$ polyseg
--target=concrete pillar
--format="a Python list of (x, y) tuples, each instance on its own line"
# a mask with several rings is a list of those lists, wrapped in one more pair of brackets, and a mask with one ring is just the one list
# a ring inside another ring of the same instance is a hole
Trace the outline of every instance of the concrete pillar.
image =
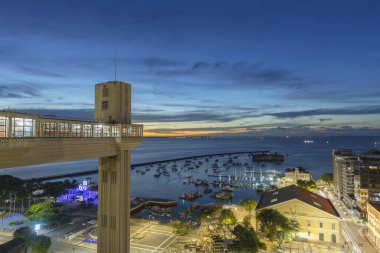
[(6, 135), (8, 138), (12, 138), (13, 136), (13, 125), (12, 118), (10, 117), (8, 117), (6, 121), (7, 124)]
[(120, 150), (118, 156), (99, 158), (98, 207), (98, 236), (97, 253), (130, 253), (129, 243), (130, 245), (130, 228), (129, 224), (130, 220), (130, 194), (131, 190), (130, 181), (131, 174), (130, 167), (130, 150)]

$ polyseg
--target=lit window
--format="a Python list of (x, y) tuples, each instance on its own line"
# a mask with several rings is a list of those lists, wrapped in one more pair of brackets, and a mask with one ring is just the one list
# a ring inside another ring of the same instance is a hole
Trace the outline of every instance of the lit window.
[(83, 127), (84, 137), (92, 137), (92, 125), (84, 125)]
[(316, 202), (315, 202), (313, 202), (314, 205), (320, 207), (322, 206), (318, 203)]
[(6, 136), (6, 117), (0, 117), (0, 138), (5, 138)]
[(59, 137), (69, 137), (70, 129), (70, 124), (66, 123), (60, 123), (58, 124), (59, 130)]
[(273, 199), (272, 198), (271, 203), (278, 201), (277, 200), (277, 198)]
[(13, 128), (13, 137), (19, 138), (26, 137), (33, 137), (33, 129), (35, 122), (35, 121), (31, 119), (21, 118), (14, 118), (13, 120), (12, 118)]
[(42, 125), (42, 133), (43, 137), (55, 137), (56, 133), (56, 123), (50, 122), (43, 122)]
[(94, 137), (102, 137), (102, 133), (103, 127), (102, 125), (95, 125), (94, 128)]
[(72, 133), (72, 137), (81, 137), (81, 125), (79, 124), (72, 124), (71, 127)]
[(120, 127), (118, 126), (112, 126), (112, 137), (120, 137)]
[(103, 137), (110, 137), (110, 126), (103, 126)]

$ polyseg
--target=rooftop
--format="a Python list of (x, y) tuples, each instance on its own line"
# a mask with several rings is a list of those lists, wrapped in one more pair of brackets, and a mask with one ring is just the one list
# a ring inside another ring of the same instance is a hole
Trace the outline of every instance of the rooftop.
[(310, 173), (302, 167), (296, 167), (294, 168), (288, 168), (284, 171), (289, 172), (294, 172), (298, 169), (299, 172), (306, 173)]
[(341, 217), (329, 199), (323, 197), (319, 195), (313, 193), (303, 188), (299, 187), (295, 185), (291, 185), (286, 187), (273, 191), (266, 192), (261, 195), (260, 199), (256, 208), (257, 210), (269, 207), (275, 204), (285, 202), (293, 199), (297, 199), (303, 202), (321, 210), (337, 217)]
[(370, 205), (380, 213), (380, 202), (369, 202), (368, 204)]

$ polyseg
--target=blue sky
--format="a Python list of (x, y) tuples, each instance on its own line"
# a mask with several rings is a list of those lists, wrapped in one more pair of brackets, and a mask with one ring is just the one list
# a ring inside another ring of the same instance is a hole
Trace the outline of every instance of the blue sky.
[(114, 53), (117, 49), (117, 80), (133, 83), (133, 121), (145, 124), (147, 133), (154, 135), (216, 134), (223, 135), (380, 135), (380, 1), (355, 1), (279, 1), (264, 0), (234, 1), (165, 1), (124, 1), (78, 0), (44, 1), (15, 0), (0, 2), (0, 109), (4, 109), (92, 118), (94, 84), (114, 79)]

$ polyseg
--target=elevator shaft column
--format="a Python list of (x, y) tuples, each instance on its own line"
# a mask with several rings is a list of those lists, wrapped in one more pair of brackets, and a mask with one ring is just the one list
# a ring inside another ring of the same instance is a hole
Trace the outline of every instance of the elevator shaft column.
[(123, 82), (113, 81), (111, 82), (97, 84), (95, 87), (95, 121), (99, 123), (109, 123), (116, 124), (115, 129), (111, 129), (111, 138), (116, 138), (118, 152), (117, 156), (107, 157), (102, 157), (99, 159), (98, 214), (98, 253), (130, 253), (130, 187), (130, 156), (131, 148), (128, 144), (129, 140), (123, 138), (124, 132), (122, 125), (131, 123), (131, 85)]
[(98, 253), (126, 253), (130, 252), (130, 224), (130, 194), (131, 190), (130, 179), (131, 175), (130, 166), (130, 150), (120, 150), (117, 156), (99, 158), (99, 180), (98, 185), (99, 189), (98, 202)]

